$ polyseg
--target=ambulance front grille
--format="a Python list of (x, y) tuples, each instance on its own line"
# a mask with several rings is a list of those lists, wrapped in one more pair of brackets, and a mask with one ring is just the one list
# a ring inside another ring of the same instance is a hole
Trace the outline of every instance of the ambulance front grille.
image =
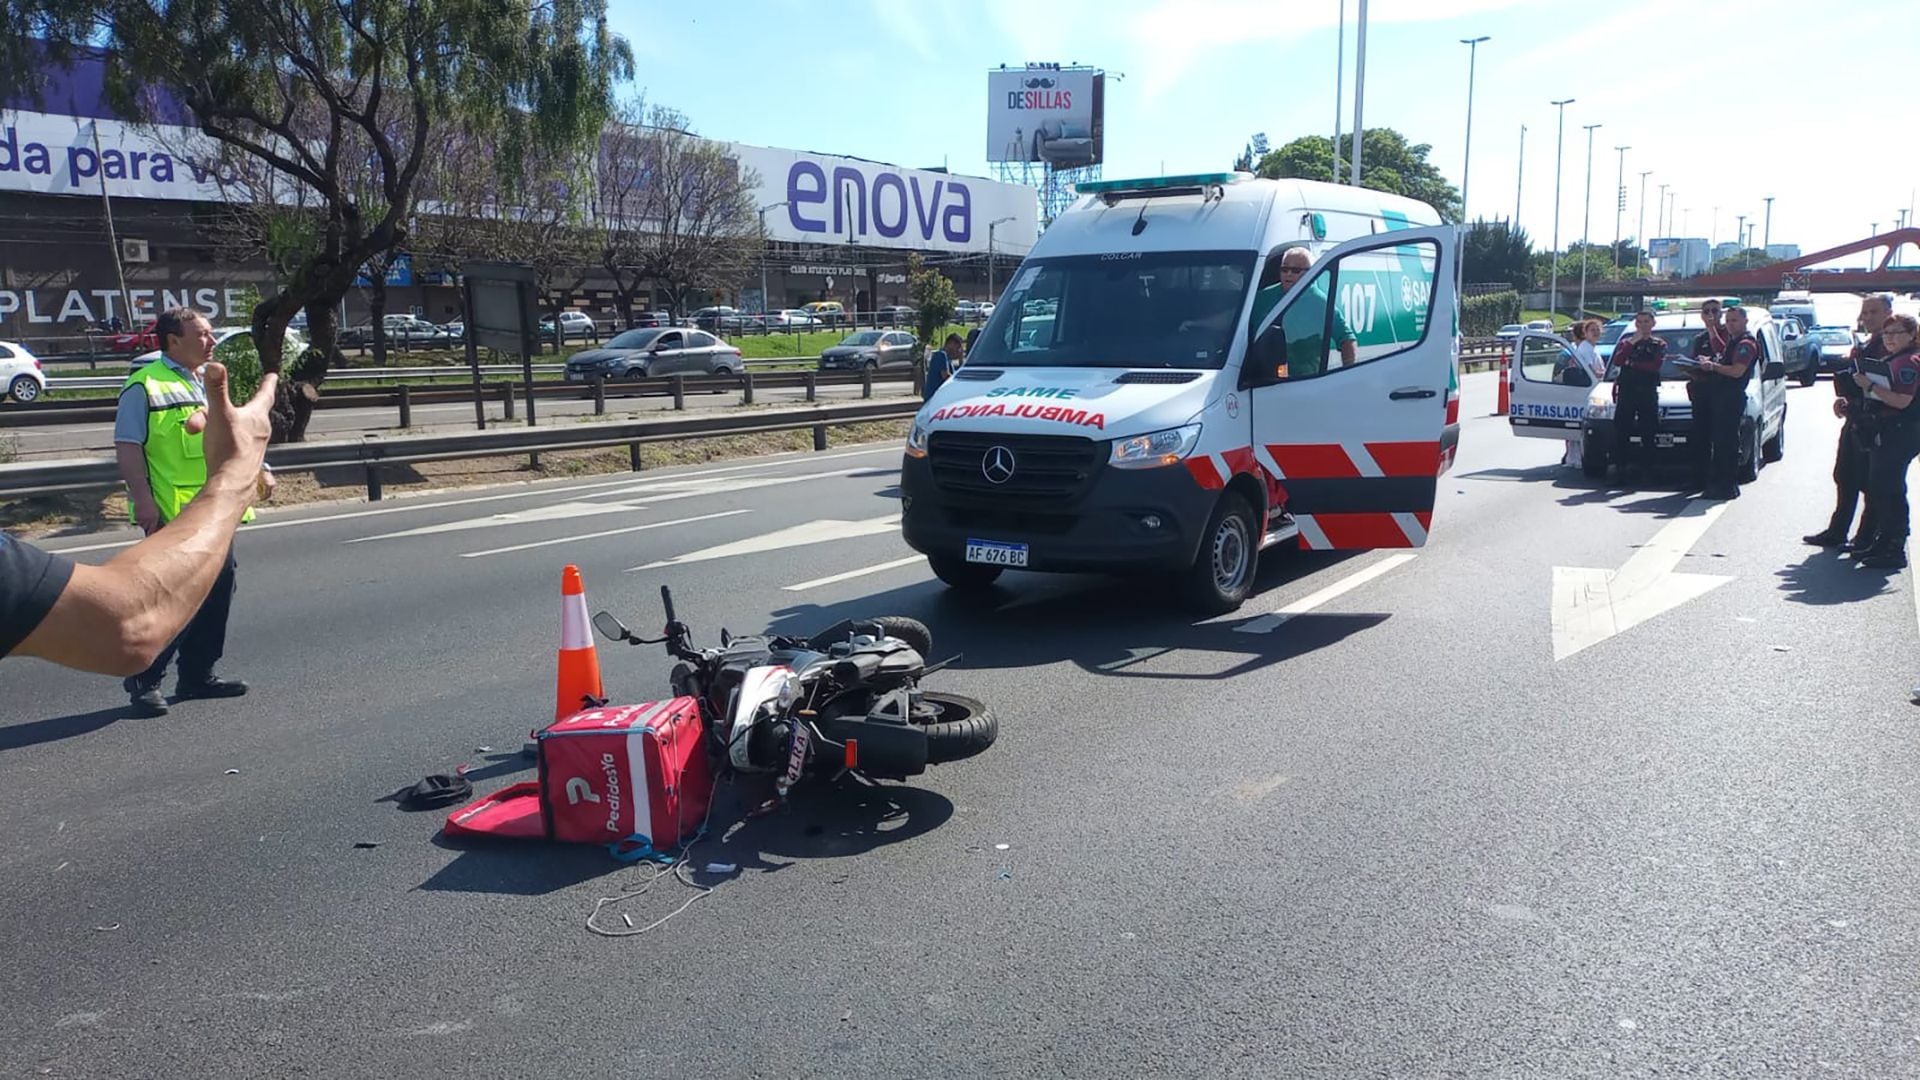
[[(929, 441), (929, 463), (935, 483), (943, 493), (991, 500), (1002, 505), (1009, 503), (1061, 505), (1079, 498), (1089, 486), (1102, 459), (1106, 444), (1082, 437), (999, 434), (977, 432), (935, 431)], [(988, 455), (1003, 449), (1011, 459), (1011, 473), (998, 482), (989, 476)]]

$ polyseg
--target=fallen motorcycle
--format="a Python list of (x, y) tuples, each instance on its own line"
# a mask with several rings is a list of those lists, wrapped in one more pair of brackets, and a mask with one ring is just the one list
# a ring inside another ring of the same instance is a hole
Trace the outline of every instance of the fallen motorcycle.
[(924, 690), (919, 680), (952, 662), (930, 663), (931, 633), (922, 622), (898, 616), (848, 620), (806, 638), (775, 635), (734, 637), (722, 628), (719, 647), (696, 648), (690, 628), (677, 619), (670, 587), (661, 586), (666, 622), (661, 638), (640, 638), (608, 611), (596, 613), (592, 624), (607, 639), (635, 645), (663, 644), (678, 661), (669, 676), (673, 694), (697, 700), (706, 748), (716, 776), (775, 773), (776, 792), (782, 800), (801, 779), (851, 775), (899, 780), (924, 773), (927, 767), (972, 757), (990, 747), (998, 735), (998, 721), (981, 701), (961, 695)]

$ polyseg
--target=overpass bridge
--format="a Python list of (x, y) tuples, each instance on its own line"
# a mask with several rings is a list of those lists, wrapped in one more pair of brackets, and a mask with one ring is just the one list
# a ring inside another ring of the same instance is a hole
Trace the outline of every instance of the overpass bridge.
[[(1895, 230), (1823, 250), (1752, 268), (1678, 279), (1605, 282), (1587, 282), (1586, 293), (1589, 298), (1645, 297), (1707, 294), (1770, 295), (1785, 290), (1856, 293), (1877, 292), (1907, 293), (1920, 292), (1920, 265), (1895, 266), (1894, 257), (1909, 244), (1920, 250), (1920, 227)], [(1815, 269), (1819, 264), (1884, 248), (1884, 254), (1867, 260), (1871, 269)]]

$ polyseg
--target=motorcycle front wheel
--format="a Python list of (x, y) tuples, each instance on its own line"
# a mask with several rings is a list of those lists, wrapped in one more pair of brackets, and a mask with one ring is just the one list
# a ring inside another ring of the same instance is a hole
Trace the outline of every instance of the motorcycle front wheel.
[(993, 745), (998, 735), (998, 720), (983, 702), (966, 696), (937, 692), (922, 692), (912, 720), (924, 728), (928, 742), (928, 765), (935, 765), (956, 761), (976, 755)]

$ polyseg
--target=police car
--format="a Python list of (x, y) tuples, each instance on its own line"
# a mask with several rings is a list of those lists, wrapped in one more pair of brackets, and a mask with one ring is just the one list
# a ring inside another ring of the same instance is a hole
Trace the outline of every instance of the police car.
[[(1569, 362), (1570, 344), (1556, 335), (1529, 333), (1516, 342), (1508, 375), (1510, 383), (1509, 423), (1517, 436), (1566, 440), (1580, 443), (1577, 461), (1588, 478), (1605, 479), (1615, 446), (1614, 382), (1619, 368), (1610, 363), (1606, 378), (1596, 387), (1578, 364)], [(1763, 364), (1746, 385), (1747, 400), (1739, 434), (1741, 483), (1753, 481), (1764, 463), (1779, 460), (1784, 452), (1787, 400), (1784, 355), (1779, 326), (1766, 309), (1741, 305), (1748, 317), (1748, 330), (1760, 344)], [(1689, 356), (1693, 340), (1705, 327), (1696, 306), (1671, 304), (1655, 317), (1654, 334), (1666, 342), (1669, 362), (1662, 368), (1654, 462), (1688, 463), (1694, 421), (1683, 369), (1672, 358)]]
[[(1086, 183), (1039, 239), (991, 313), (965, 364), (930, 398), (912, 423), (902, 467), (902, 534), (951, 588), (982, 589), (1006, 571), (1161, 573), (1180, 576), (1197, 608), (1211, 614), (1234, 609), (1248, 596), (1261, 550), (1283, 543), (1314, 549), (1422, 546), (1431, 527), (1437, 477), (1449, 467), (1458, 432), (1458, 327), (1454, 289), (1455, 231), (1423, 202), (1352, 186), (1226, 173)], [(1296, 248), (1311, 256), (1304, 273), (1282, 273), (1283, 257)]]

